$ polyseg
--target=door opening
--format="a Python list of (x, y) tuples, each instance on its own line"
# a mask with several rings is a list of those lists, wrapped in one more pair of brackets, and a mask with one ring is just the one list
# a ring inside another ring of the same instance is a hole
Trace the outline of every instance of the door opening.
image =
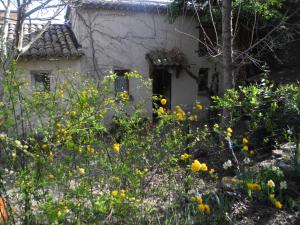
[[(163, 106), (165, 109), (170, 109), (171, 107), (171, 74), (165, 69), (155, 69), (152, 74), (153, 82), (153, 96), (157, 96), (159, 100), (153, 100), (153, 108), (158, 109), (156, 108), (162, 107), (161, 102), (160, 104), (160, 99), (163, 98), (164, 98), (168, 101), (167, 102), (165, 106)], [(157, 114), (155, 113), (154, 112), (153, 118), (154, 120), (157, 118)]]

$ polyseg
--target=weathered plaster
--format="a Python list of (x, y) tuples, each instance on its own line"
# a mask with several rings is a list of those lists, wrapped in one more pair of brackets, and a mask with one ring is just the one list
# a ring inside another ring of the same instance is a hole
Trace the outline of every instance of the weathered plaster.
[(50, 71), (50, 86), (52, 90), (55, 86), (55, 84), (60, 82), (60, 81), (64, 79), (62, 73), (63, 75), (62, 71), (68, 71), (67, 74), (71, 75), (72, 73), (79, 72), (81, 71), (79, 58), (67, 59), (50, 59), (52, 60), (46, 59), (40, 59), (34, 58), (36, 59), (23, 59), (19, 60), (17, 64), (17, 68), (25, 78), (27, 80), (31, 83), (32, 83), (32, 78), (31, 71)]
[[(70, 20), (72, 24), (73, 31), (82, 47), (85, 55), (81, 59), (81, 68), (83, 72), (100, 79), (109, 71), (115, 69), (126, 69), (135, 70), (142, 74), (145, 78), (149, 78), (149, 65), (145, 57), (148, 52), (157, 49), (163, 49), (170, 50), (174, 48), (180, 49), (185, 54), (189, 68), (194, 74), (198, 74), (199, 68), (210, 68), (209, 73), (210, 75), (214, 72), (215, 64), (210, 62), (207, 58), (203, 57), (200, 58), (196, 52), (198, 48), (198, 43), (196, 39), (198, 37), (197, 20), (191, 16), (183, 16), (176, 19), (174, 23), (169, 23), (168, 19), (166, 14), (161, 14), (113, 10), (87, 9), (78, 9), (72, 11)], [(199, 100), (206, 105), (209, 103), (207, 96), (198, 96), (197, 83), (188, 75), (182, 71), (178, 78), (172, 77), (172, 109), (179, 103), (190, 109), (195, 100)], [(151, 97), (147, 92), (143, 91), (134, 92), (133, 88), (137, 86), (132, 79), (130, 82), (130, 93), (134, 99), (149, 98), (147, 108), (150, 113), (151, 105)], [(182, 33), (190, 34), (188, 36)]]

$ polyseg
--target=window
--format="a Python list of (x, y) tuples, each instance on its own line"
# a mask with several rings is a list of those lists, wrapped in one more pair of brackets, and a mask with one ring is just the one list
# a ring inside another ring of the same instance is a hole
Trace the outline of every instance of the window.
[(127, 70), (115, 70), (114, 72), (117, 76), (116, 80), (115, 81), (115, 92), (116, 94), (121, 92), (125, 92), (129, 93), (129, 80), (127, 76), (125, 74), (131, 71)]
[(35, 91), (50, 91), (50, 71), (33, 71), (31, 72), (32, 78), (32, 85)]
[(207, 68), (201, 68), (199, 69), (198, 78), (198, 95), (202, 95), (207, 93), (206, 92), (208, 91), (208, 73), (209, 69)]

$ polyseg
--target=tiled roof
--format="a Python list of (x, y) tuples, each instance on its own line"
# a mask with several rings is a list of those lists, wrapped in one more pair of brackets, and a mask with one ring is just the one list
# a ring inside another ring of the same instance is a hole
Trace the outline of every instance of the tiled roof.
[(165, 12), (167, 11), (169, 6), (172, 1), (168, 0), (81, 0), (79, 6), (86, 8), (96, 8), (100, 9), (117, 10), (135, 11), (150, 12)]
[[(82, 55), (81, 47), (78, 43), (71, 29), (68, 25), (62, 24), (55, 24), (49, 26), (38, 40), (33, 43), (29, 49), (29, 50), (22, 54), (22, 57), (31, 58), (35, 58), (39, 57), (43, 58), (62, 57), (76, 57)], [(45, 25), (39, 24), (24, 24), (24, 31), (23, 46), (25, 46), (41, 31), (42, 31)], [(8, 40), (12, 41), (14, 37), (15, 24), (11, 23), (9, 26), (9, 31)], [(0, 29), (3, 27), (0, 23)]]
[(149, 52), (146, 56), (146, 57), (154, 66), (159, 67), (179, 67), (184, 65), (185, 63), (185, 59), (184, 55), (180, 50), (176, 49), (173, 49), (169, 51), (163, 50), (156, 50)]

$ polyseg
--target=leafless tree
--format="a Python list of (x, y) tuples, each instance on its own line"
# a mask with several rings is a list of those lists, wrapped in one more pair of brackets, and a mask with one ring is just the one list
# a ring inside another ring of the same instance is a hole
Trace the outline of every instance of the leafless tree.
[[(21, 55), (25, 53), (36, 40), (40, 38), (43, 33), (48, 27), (53, 19), (54, 19), (63, 11), (67, 4), (70, 4), (74, 1), (70, 0), (0, 0), (0, 5), (3, 10), (3, 18), (0, 18), (0, 23), (2, 23), (2, 28), (0, 32), (0, 61), (1, 65), (0, 72), (0, 99), (3, 95), (3, 80), (5, 72), (13, 60), (17, 60)], [(43, 29), (35, 33), (33, 38), (27, 43), (23, 43), (24, 35), (24, 24), (33, 22), (39, 23), (42, 22), (44, 23)], [(15, 28), (13, 32), (13, 41), (8, 40), (9, 32), (9, 27), (10, 23), (15, 23)]]

